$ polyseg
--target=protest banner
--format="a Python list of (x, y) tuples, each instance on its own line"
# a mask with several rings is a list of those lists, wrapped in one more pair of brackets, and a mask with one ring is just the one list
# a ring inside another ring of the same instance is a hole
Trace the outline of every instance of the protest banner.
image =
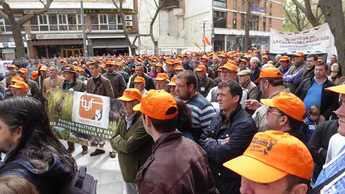
[(122, 104), (116, 99), (111, 99), (108, 97), (91, 94), (87, 93), (77, 92), (58, 90), (50, 91), (48, 98), (48, 113), (53, 130), (58, 137), (58, 138), (81, 144), (90, 146), (93, 139), (98, 138), (108, 140), (115, 135), (119, 125), (122, 124), (121, 116), (122, 114)]
[(331, 32), (327, 23), (322, 25), (306, 30), (299, 32), (279, 32), (275, 30), (271, 29), (270, 46), (270, 53), (279, 54), (284, 54), (282, 53), (291, 54), (298, 52), (303, 52), (307, 54), (323, 54), (327, 53), (330, 57), (332, 54), (336, 54), (336, 49), (335, 47), (333, 34)]

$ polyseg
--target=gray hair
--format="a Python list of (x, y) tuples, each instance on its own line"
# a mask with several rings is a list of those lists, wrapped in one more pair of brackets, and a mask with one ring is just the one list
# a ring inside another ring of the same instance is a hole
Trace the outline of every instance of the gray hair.
[(260, 62), (259, 58), (257, 57), (251, 57), (250, 62), (251, 63), (259, 64)]

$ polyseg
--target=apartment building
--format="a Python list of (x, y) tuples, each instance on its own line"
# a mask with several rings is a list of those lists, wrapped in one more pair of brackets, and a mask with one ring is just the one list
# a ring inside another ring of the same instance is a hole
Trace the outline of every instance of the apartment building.
[[(82, 9), (84, 14), (86, 44), (87, 52), (89, 56), (106, 54), (129, 53), (128, 44), (123, 33), (124, 22), (125, 22), (131, 35), (137, 34), (138, 30), (137, 25), (137, 0), (126, 0), (123, 6), (126, 14), (125, 21), (121, 19), (116, 8), (113, 4), (111, 0), (83, 0), (83, 10), (81, 4), (81, 0), (54, 0), (48, 12), (42, 15), (36, 16), (30, 21), (25, 24), (23, 35), (29, 58), (36, 58), (60, 56), (67, 57), (72, 56), (83, 55), (83, 26), (81, 18)], [(0, 53), (3, 59), (10, 59), (14, 57), (14, 52), (15, 46), (9, 26), (4, 18), (0, 18)], [(36, 0), (11, 0), (7, 1), (10, 6), (16, 13), (19, 17), (26, 14), (28, 11), (35, 10), (42, 8), (42, 4)]]

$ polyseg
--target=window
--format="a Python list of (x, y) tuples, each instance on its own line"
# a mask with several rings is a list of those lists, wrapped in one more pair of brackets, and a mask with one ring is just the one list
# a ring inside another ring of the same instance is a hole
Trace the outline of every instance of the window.
[(64, 31), (68, 30), (67, 15), (59, 14), (58, 17), (59, 21), (58, 19), (59, 26), (59, 30), (61, 31)]
[(40, 15), (38, 16), (39, 20), (38, 18), (39, 24), (39, 31), (48, 31), (49, 28), (47, 27), (49, 26), (48, 21), (48, 16), (46, 15)]
[(253, 30), (258, 31), (259, 29), (259, 16), (252, 15), (250, 23), (250, 30)]
[(273, 28), (272, 27), (272, 18), (269, 18), (269, 29)]
[(108, 15), (109, 25), (109, 30), (116, 30), (117, 28), (117, 15), (115, 14), (110, 14), (112, 15)]
[(262, 21), (263, 31), (266, 31), (266, 17), (263, 17), (263, 23)]
[(77, 21), (76, 14), (69, 14), (67, 15), (68, 21), (69, 30), (74, 31), (78, 30), (77, 29)]
[(233, 15), (232, 23), (232, 27), (233, 29), (237, 29), (237, 13), (234, 12)]
[(51, 31), (57, 31), (58, 29), (58, 19), (56, 14), (50, 14), (49, 17), (49, 22), (50, 28), (49, 26), (50, 30)]
[(108, 18), (107, 16), (109, 15), (104, 14), (100, 14), (99, 17), (99, 29), (102, 30), (108, 30)]
[(0, 32), (5, 32), (5, 22), (4, 18), (0, 18)]
[(121, 17), (119, 16), (121, 15), (117, 15), (117, 25), (119, 30), (123, 30), (123, 22)]
[(241, 13), (241, 29), (244, 30), (245, 28), (245, 14), (243, 13)]
[(233, 9), (236, 10), (237, 10), (237, 0), (233, 0)]
[(99, 22), (98, 19), (98, 15), (94, 14), (92, 15), (90, 15), (91, 21), (91, 29), (94, 30), (99, 30), (98, 26)]
[(214, 13), (213, 24), (214, 22), (214, 27), (219, 28), (226, 28), (226, 12), (216, 11)]
[(272, 16), (272, 2), (270, 2), (269, 5), (269, 15)]
[(226, 0), (214, 0), (214, 5), (215, 7), (226, 8), (227, 7), (226, 4)]

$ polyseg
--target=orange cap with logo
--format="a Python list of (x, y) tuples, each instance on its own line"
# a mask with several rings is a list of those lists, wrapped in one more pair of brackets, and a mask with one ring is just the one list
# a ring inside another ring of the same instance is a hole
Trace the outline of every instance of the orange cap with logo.
[(178, 65), (173, 69), (176, 71), (183, 71), (184, 69), (182, 65)]
[(199, 64), (201, 65), (198, 65), (196, 69), (195, 70), (195, 71), (200, 72), (207, 72), (207, 67), (203, 64)]
[(145, 79), (144, 78), (140, 76), (136, 76), (134, 80), (134, 83), (145, 83)]
[(39, 76), (39, 72), (37, 71), (33, 71), (31, 74), (31, 78), (34, 80), (36, 80)]
[(233, 159), (223, 164), (225, 167), (250, 180), (261, 184), (270, 183), (280, 180), (288, 175), (293, 175), (308, 180), (312, 178), (314, 164), (313, 159), (307, 147), (299, 140), (295, 137), (287, 133), (281, 131), (271, 130), (257, 133), (243, 155)]
[(275, 96), (271, 99), (261, 99), (261, 102), (265, 105), (266, 105), (270, 107), (276, 108), (287, 115), (299, 121), (303, 121), (306, 112), (304, 103), (301, 99), (292, 93), (288, 92), (280, 92), (279, 94)]
[(222, 66), (221, 65), (220, 70), (224, 69), (228, 70), (232, 72), (236, 72), (237, 74), (238, 70), (238, 66), (234, 63), (231, 61), (229, 62), (228, 62)]
[(127, 88), (129, 89), (125, 89), (125, 91), (124, 91), (122, 96), (118, 98), (118, 100), (128, 102), (136, 100), (140, 101), (141, 99), (141, 94), (139, 90), (135, 88)]
[(174, 119), (177, 115), (178, 114), (176, 102), (175, 98), (170, 94), (167, 92), (163, 90), (150, 90), (142, 97), (141, 102), (141, 103), (136, 105), (133, 109), (135, 111), (139, 111), (148, 116), (154, 119), (161, 120), (167, 120)]
[(283, 76), (283, 75), (279, 69), (275, 67), (265, 67), (267, 68), (262, 68), (260, 72), (259, 78), (282, 78)]
[(155, 79), (157, 81), (169, 81), (169, 77), (168, 74), (164, 73), (158, 73)]
[(342, 94), (345, 94), (345, 84), (341, 84), (341, 85), (329, 87), (325, 89), (336, 93)]

